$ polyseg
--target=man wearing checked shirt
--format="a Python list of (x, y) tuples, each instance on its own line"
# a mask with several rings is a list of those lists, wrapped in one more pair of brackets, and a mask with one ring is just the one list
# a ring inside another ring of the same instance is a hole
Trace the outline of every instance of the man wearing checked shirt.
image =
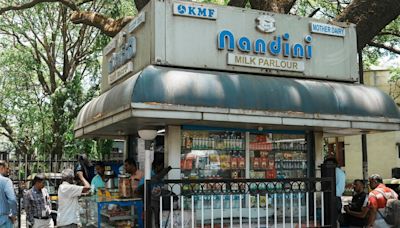
[(27, 215), (27, 221), (35, 228), (53, 228), (54, 226), (51, 216), (50, 217), (51, 212), (51, 208), (50, 197), (47, 191), (44, 187), (45, 183), (45, 177), (41, 174), (37, 174), (33, 180), (33, 187), (27, 191), (24, 197), (24, 202), (25, 208)]
[(16, 220), (17, 206), (16, 196), (14, 190), (12, 182), (8, 177), (7, 179), (8, 173), (8, 164), (4, 161), (0, 159), (0, 228), (12, 228), (13, 224)]

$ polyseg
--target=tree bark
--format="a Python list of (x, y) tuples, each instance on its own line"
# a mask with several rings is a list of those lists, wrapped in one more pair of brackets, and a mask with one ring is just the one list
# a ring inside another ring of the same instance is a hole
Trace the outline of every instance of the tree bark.
[(99, 29), (105, 34), (108, 36), (113, 37), (127, 24), (135, 17), (126, 17), (115, 20), (111, 18), (109, 18), (103, 15), (93, 12), (86, 11), (82, 12), (74, 11), (76, 12), (73, 12), (70, 18), (73, 23), (76, 24), (83, 24), (91, 26), (93, 26)]
[(356, 24), (357, 28), (357, 46), (358, 50), (362, 50), (385, 26), (398, 17), (400, 13), (400, 0), (353, 0), (351, 4), (347, 6), (343, 12), (334, 19), (334, 21), (343, 22), (348, 22)]
[(228, 2), (228, 6), (233, 6), (237, 7), (244, 8), (248, 1), (249, 0), (231, 0)]
[(269, 11), (277, 13), (287, 14), (293, 6), (295, 4), (296, 0), (250, 0), (251, 8), (254, 9), (266, 11)]
[(139, 11), (143, 9), (147, 4), (150, 0), (134, 0), (136, 8), (137, 8), (137, 11)]

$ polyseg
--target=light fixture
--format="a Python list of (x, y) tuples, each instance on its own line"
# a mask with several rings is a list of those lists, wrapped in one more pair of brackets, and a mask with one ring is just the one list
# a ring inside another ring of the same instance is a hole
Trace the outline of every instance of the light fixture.
[(141, 138), (145, 140), (152, 140), (156, 138), (157, 134), (157, 130), (143, 129), (142, 130), (138, 130), (138, 133), (140, 137)]

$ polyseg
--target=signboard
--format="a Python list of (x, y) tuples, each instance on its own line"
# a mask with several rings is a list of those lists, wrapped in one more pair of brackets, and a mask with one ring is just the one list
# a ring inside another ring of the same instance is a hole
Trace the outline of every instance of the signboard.
[(346, 23), (335, 23), (335, 25), (313, 19), (241, 8), (202, 4), (193, 2), (165, 0), (167, 1), (152, 1), (144, 7), (141, 13), (120, 32), (104, 49), (102, 88), (109, 88), (116, 83), (129, 77), (150, 64), (207, 70), (207, 69), (263, 75), (272, 75), (285, 77), (308, 78), (313, 78), (354, 82), (358, 81), (358, 64), (355, 25)]
[(108, 83), (111, 84), (112, 84), (118, 80), (122, 78), (128, 74), (132, 72), (133, 72), (133, 62), (129, 62), (124, 65), (116, 70), (116, 71), (111, 74), (109, 74), (108, 79)]
[(177, 3), (173, 3), (173, 15), (192, 17), (215, 20), (217, 19), (217, 10), (215, 7), (198, 4), (190, 2), (191, 3), (185, 2), (175, 2)]
[[(328, 80), (353, 81), (358, 81), (358, 72), (355, 25), (350, 24), (341, 24), (333, 25), (310, 18), (304, 18), (296, 16), (279, 14), (239, 8), (209, 5), (217, 9), (218, 17), (213, 20), (206, 20), (176, 16), (177, 5), (182, 3), (178, 1), (170, 2), (174, 6), (169, 8), (167, 0), (165, 11), (165, 23), (167, 27), (165, 34), (159, 37), (165, 44), (165, 49), (155, 49), (155, 56), (161, 57), (160, 65), (169, 65), (205, 69), (209, 69), (281, 76), (288, 77), (316, 78)], [(195, 3), (185, 2), (186, 7), (192, 6), (196, 7)]]
[(322, 23), (310, 22), (311, 32), (316, 33), (334, 36), (338, 36), (343, 37), (345, 36), (345, 30), (344, 28), (329, 24), (324, 24)]
[(275, 58), (271, 58), (261, 57), (257, 56), (243, 55), (228, 53), (228, 61), (227, 61), (229, 65), (233, 65), (251, 67), (257, 68), (274, 69), (278, 70), (295, 71), (301, 72), (304, 71), (304, 63), (299, 61), (293, 61), (283, 60)]

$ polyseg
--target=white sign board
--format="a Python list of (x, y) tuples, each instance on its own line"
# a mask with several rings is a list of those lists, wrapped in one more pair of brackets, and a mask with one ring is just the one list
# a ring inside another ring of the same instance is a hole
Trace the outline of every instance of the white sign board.
[(316, 33), (334, 36), (338, 36), (343, 37), (347, 34), (345, 34), (345, 30), (344, 28), (329, 24), (325, 24), (321, 23), (312, 22), (310, 23), (311, 31), (312, 33)]
[(242, 55), (230, 53), (228, 53), (228, 64), (231, 65), (235, 65), (242, 66), (259, 68), (272, 69), (290, 71), (296, 71), (300, 72), (304, 71), (304, 63), (299, 61), (293, 61), (283, 60), (275, 58), (269, 58), (257, 56), (246, 55)]
[(173, 15), (192, 17), (215, 20), (217, 19), (217, 11), (216, 7), (213, 7), (194, 3), (190, 2), (181, 2), (177, 3), (173, 3)]
[(348, 23), (338, 23), (332, 24), (314, 19), (247, 9), (183, 1), (164, 0), (166, 1), (150, 1), (132, 22), (127, 25), (110, 43), (104, 50), (102, 87), (107, 89), (152, 64), (156, 65), (180, 67), (204, 70), (214, 70), (245, 73), (261, 75), (272, 75), (285, 77), (310, 78), (355, 82), (359, 79), (356, 34), (355, 25)]

